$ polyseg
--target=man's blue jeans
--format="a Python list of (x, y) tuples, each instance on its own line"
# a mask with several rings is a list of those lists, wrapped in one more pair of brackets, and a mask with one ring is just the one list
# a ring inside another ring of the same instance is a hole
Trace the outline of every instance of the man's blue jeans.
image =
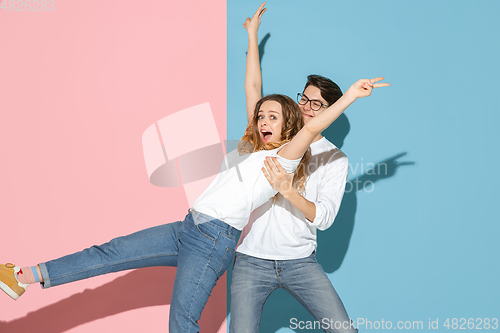
[(183, 221), (163, 225), (143, 230), (127, 236), (116, 238), (107, 243), (100, 246), (93, 246), (80, 252), (47, 262), (39, 265), (44, 281), (42, 287), (46, 288), (117, 271), (155, 266), (176, 266), (177, 270), (171, 299), (169, 328), (169, 332), (199, 332), (198, 320), (211, 292), (217, 281), (223, 274), (231, 262), (234, 255), (235, 242), (238, 231), (225, 223), (206, 215), (191, 210)]
[(233, 271), (231, 289), (231, 306), (230, 333), (258, 333), (263, 306), (270, 293), (278, 288), (284, 289), (298, 300), (312, 315), (318, 321), (322, 324), (321, 328), (326, 332), (358, 332), (350, 320), (343, 304), (321, 266), (316, 260), (315, 253), (306, 258), (290, 260), (271, 260), (261, 259), (237, 252)]

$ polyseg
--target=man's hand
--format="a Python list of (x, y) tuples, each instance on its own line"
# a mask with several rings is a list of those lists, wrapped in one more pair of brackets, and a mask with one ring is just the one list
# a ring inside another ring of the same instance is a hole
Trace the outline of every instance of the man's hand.
[(292, 193), (295, 190), (293, 186), (293, 181), (294, 173), (287, 173), (285, 169), (281, 165), (275, 157), (266, 157), (265, 163), (265, 167), (261, 168), (266, 178), (274, 189), (284, 196), (286, 198), (288, 194)]
[(309, 222), (315, 221), (316, 213), (316, 207), (315, 203), (309, 201), (302, 196), (293, 186), (293, 181), (294, 173), (287, 173), (275, 157), (271, 158), (267, 157), (265, 161), (265, 166), (262, 170), (266, 178), (274, 189), (277, 191), (287, 200), (302, 213)]

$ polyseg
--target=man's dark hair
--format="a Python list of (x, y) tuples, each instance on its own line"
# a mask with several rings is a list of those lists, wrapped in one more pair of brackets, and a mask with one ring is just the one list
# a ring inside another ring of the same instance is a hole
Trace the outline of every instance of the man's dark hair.
[(318, 75), (313, 75), (307, 76), (307, 82), (304, 88), (304, 90), (311, 85), (316, 87), (320, 89), (321, 95), (326, 102), (330, 105), (334, 104), (343, 94), (340, 88), (336, 83), (329, 79), (325, 77)]

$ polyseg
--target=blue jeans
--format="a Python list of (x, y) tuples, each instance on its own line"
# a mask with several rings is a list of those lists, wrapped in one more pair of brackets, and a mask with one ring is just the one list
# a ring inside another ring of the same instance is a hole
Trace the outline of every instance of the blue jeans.
[(143, 230), (127, 236), (116, 238), (100, 246), (93, 246), (80, 252), (47, 262), (39, 265), (44, 281), (42, 287), (46, 288), (117, 271), (155, 266), (176, 266), (177, 270), (171, 298), (169, 332), (200, 332), (197, 322), (215, 284), (227, 269), (233, 258), (238, 230), (221, 221), (204, 214), (190, 210), (184, 221), (167, 224)]
[(312, 315), (321, 324), (321, 328), (326, 332), (357, 332), (348, 316), (344, 306), (323, 269), (316, 260), (315, 253), (306, 258), (290, 260), (271, 260), (261, 259), (237, 252), (233, 270), (231, 290), (231, 315), (229, 332), (234, 333), (258, 333), (263, 306), (270, 293), (278, 288), (284, 289), (298, 300)]

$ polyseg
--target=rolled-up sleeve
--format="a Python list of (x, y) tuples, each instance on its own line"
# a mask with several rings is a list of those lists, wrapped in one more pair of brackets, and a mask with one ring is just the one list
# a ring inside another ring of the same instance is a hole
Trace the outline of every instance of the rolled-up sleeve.
[(279, 155), (276, 155), (277, 160), (281, 165), (287, 173), (291, 173), (295, 171), (300, 163), (301, 159), (302, 158), (300, 158), (296, 160), (289, 160), (284, 158)]
[(317, 199), (314, 203), (316, 207), (316, 212), (314, 221), (311, 224), (320, 230), (325, 230), (332, 225), (337, 214), (344, 194), (348, 173), (348, 159), (341, 151), (331, 157), (329, 162), (325, 166), (326, 171), (324, 176), (320, 183), (318, 191)]

